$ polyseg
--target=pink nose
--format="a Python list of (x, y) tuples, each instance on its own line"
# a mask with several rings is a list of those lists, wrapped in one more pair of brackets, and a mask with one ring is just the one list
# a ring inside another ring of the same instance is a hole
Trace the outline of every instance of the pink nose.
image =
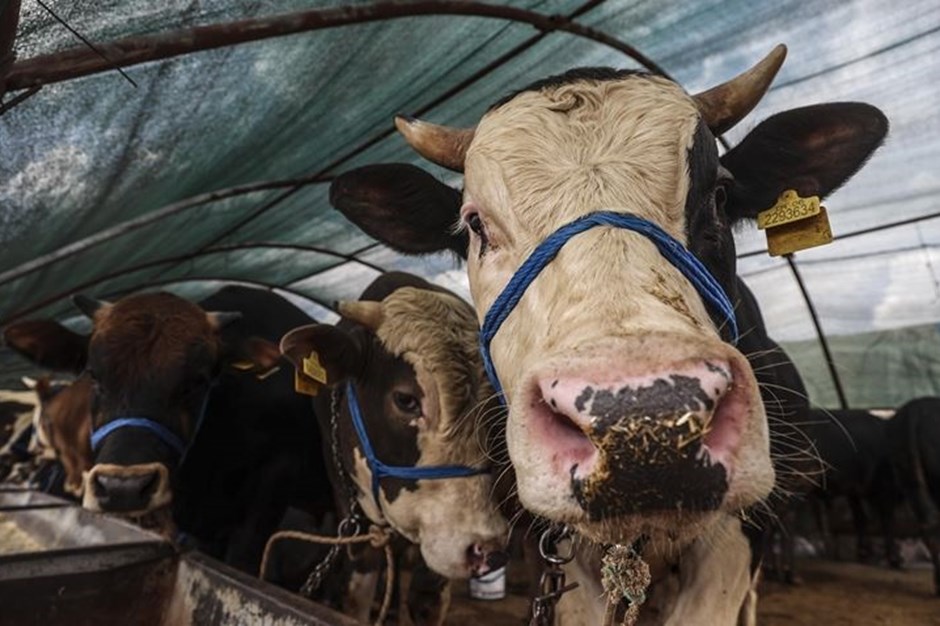
[(550, 448), (556, 470), (569, 473), (578, 502), (595, 517), (619, 513), (679, 508), (710, 509), (717, 507), (727, 489), (730, 454), (736, 446), (741, 430), (740, 402), (729, 402), (734, 379), (728, 362), (704, 360), (685, 363), (651, 374), (618, 376), (616, 371), (579, 372), (564, 376), (539, 378), (537, 383), (542, 402), (536, 402), (533, 427), (540, 432), (542, 443)]

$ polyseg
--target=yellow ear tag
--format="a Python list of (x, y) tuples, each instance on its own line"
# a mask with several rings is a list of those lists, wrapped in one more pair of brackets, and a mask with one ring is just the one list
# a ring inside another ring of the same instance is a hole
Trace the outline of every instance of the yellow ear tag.
[(786, 190), (781, 194), (773, 207), (758, 214), (758, 228), (766, 230), (768, 253), (772, 256), (779, 256), (805, 249), (830, 243), (833, 239), (826, 209), (816, 196), (801, 198), (795, 190)]
[(302, 366), (304, 374), (320, 384), (327, 385), (327, 371), (320, 363), (318, 355), (316, 351), (312, 351), (309, 356), (304, 358), (302, 362)]
[(309, 379), (300, 372), (295, 370), (295, 391), (304, 395), (315, 396), (318, 394), (320, 386), (317, 382)]
[(237, 370), (242, 371), (247, 371), (252, 369), (256, 366), (253, 362), (246, 360), (241, 361), (235, 361), (230, 363), (230, 367)]

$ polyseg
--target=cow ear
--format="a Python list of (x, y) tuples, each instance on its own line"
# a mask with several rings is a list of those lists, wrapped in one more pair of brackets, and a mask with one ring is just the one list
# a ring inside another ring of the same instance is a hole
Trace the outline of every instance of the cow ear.
[(226, 359), (233, 368), (241, 370), (249, 370), (255, 373), (262, 379), (278, 370), (281, 364), (281, 354), (277, 345), (260, 337), (254, 336), (239, 341), (234, 347), (228, 349)]
[(106, 310), (112, 305), (109, 302), (92, 298), (83, 294), (76, 294), (72, 296), (72, 303), (89, 319), (94, 320), (96, 315), (100, 311)]
[(223, 311), (221, 312), (207, 312), (206, 315), (210, 325), (217, 333), (236, 321), (242, 319), (243, 315), (241, 312), (235, 311)]
[(87, 359), (88, 337), (78, 334), (51, 320), (29, 320), (8, 325), (3, 332), (4, 341), (6, 345), (38, 366), (56, 371), (79, 373), (84, 369)]
[(359, 344), (349, 332), (331, 325), (315, 324), (297, 328), (285, 334), (280, 343), (280, 351), (295, 367), (300, 372), (305, 372), (304, 359), (310, 359), (315, 352), (315, 360), (325, 375), (326, 381), (317, 381), (323, 384), (333, 385), (357, 374), (362, 369), (363, 353)]
[(333, 206), (367, 234), (397, 251), (411, 255), (421, 255), (450, 249), (465, 260), (469, 241), (465, 232), (455, 232), (462, 202), (461, 193), (439, 181), (429, 173), (411, 164), (395, 163), (371, 165), (345, 172), (334, 180), (330, 189), (330, 201)]
[(733, 174), (735, 181), (725, 205), (732, 220), (756, 217), (757, 213), (772, 207), (783, 192), (789, 189), (795, 190), (801, 197), (817, 196), (822, 198), (836, 189), (854, 175), (881, 144), (888, 130), (888, 121), (880, 110), (868, 104), (851, 102), (821, 104), (789, 110), (770, 117), (755, 128), (740, 143), (721, 158), (721, 163)]

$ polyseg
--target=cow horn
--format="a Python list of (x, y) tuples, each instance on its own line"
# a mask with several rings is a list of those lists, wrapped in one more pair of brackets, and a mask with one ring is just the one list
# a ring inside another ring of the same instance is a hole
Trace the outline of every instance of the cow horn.
[(206, 314), (210, 325), (215, 331), (219, 331), (235, 321), (242, 318), (242, 313), (237, 311), (225, 311), (221, 312), (207, 312)]
[(366, 327), (376, 333), (384, 320), (384, 311), (381, 303), (372, 301), (338, 301), (337, 308), (341, 316), (356, 322)]
[(730, 80), (708, 90), (693, 96), (699, 110), (708, 127), (717, 135), (726, 132), (747, 115), (757, 104), (766, 92), (785, 59), (787, 50), (782, 44), (775, 47), (768, 55), (752, 68)]
[(104, 300), (100, 300), (81, 294), (74, 294), (71, 299), (74, 305), (89, 319), (94, 320), (97, 313), (110, 307), (111, 303)]
[(408, 116), (395, 116), (395, 124), (398, 130), (413, 149), (425, 158), (441, 166), (456, 172), (463, 172), (466, 152), (474, 136), (475, 128), (462, 129), (448, 127), (427, 122)]

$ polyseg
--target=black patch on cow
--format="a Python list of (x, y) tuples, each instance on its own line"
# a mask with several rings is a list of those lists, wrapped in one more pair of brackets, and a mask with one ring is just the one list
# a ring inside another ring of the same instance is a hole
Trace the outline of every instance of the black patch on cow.
[(637, 387), (625, 386), (615, 392), (608, 389), (595, 390), (591, 387), (586, 387), (575, 401), (576, 408), (582, 412), (588, 401), (593, 400), (588, 414), (597, 419), (593, 428), (602, 431), (626, 418), (639, 416), (648, 417), (680, 415), (689, 411), (711, 411), (714, 407), (714, 402), (701, 386), (700, 380), (695, 377), (679, 375), (670, 375), (668, 380), (661, 378), (646, 386)]
[[(402, 359), (394, 357), (384, 349), (378, 339), (369, 333), (372, 343), (362, 375), (356, 382), (356, 390), (364, 425), (377, 458), (388, 465), (411, 467), (417, 465), (420, 455), (417, 440), (417, 427), (389, 417), (391, 413), (391, 390), (401, 387), (410, 388), (419, 400), (423, 398), (413, 367)], [(417, 481), (390, 477), (381, 479), (380, 486), (389, 502), (394, 502), (402, 490), (416, 491), (418, 487)], [(348, 401), (344, 397), (342, 422), (340, 429), (342, 439), (346, 442), (354, 442), (355, 447), (361, 449), (349, 414)], [(347, 472), (354, 468), (351, 448), (345, 444), (343, 453), (346, 458)]]
[(507, 103), (520, 94), (526, 92), (535, 92), (581, 81), (595, 82), (620, 80), (633, 76), (651, 76), (651, 72), (628, 69), (616, 69), (608, 67), (583, 67), (569, 70), (563, 73), (538, 80), (502, 98), (489, 107), (489, 111), (496, 109)]
[(594, 521), (612, 516), (648, 512), (678, 510), (692, 511), (713, 510), (718, 508), (728, 487), (728, 478), (724, 467), (711, 461), (702, 451), (700, 430), (693, 430), (692, 419), (680, 425), (673, 423), (686, 412), (711, 411), (715, 403), (702, 388), (698, 378), (674, 375), (667, 379), (658, 379), (648, 386), (634, 387), (626, 386), (615, 392), (586, 387), (576, 402), (582, 409), (591, 401), (589, 415), (595, 418), (589, 437), (598, 449), (599, 459), (592, 473), (584, 478), (575, 478), (575, 468), (571, 469), (573, 493), (580, 505)]
[[(715, 193), (719, 163), (714, 137), (704, 121), (700, 120), (696, 129), (693, 144), (688, 152), (689, 187), (685, 204), (685, 215), (686, 235), (689, 250), (705, 265), (733, 301), (735, 281), (736, 255), (730, 220), (720, 207), (716, 207)], [(731, 340), (723, 315), (712, 307), (707, 306), (711, 318), (716, 327), (722, 328), (724, 339)]]

